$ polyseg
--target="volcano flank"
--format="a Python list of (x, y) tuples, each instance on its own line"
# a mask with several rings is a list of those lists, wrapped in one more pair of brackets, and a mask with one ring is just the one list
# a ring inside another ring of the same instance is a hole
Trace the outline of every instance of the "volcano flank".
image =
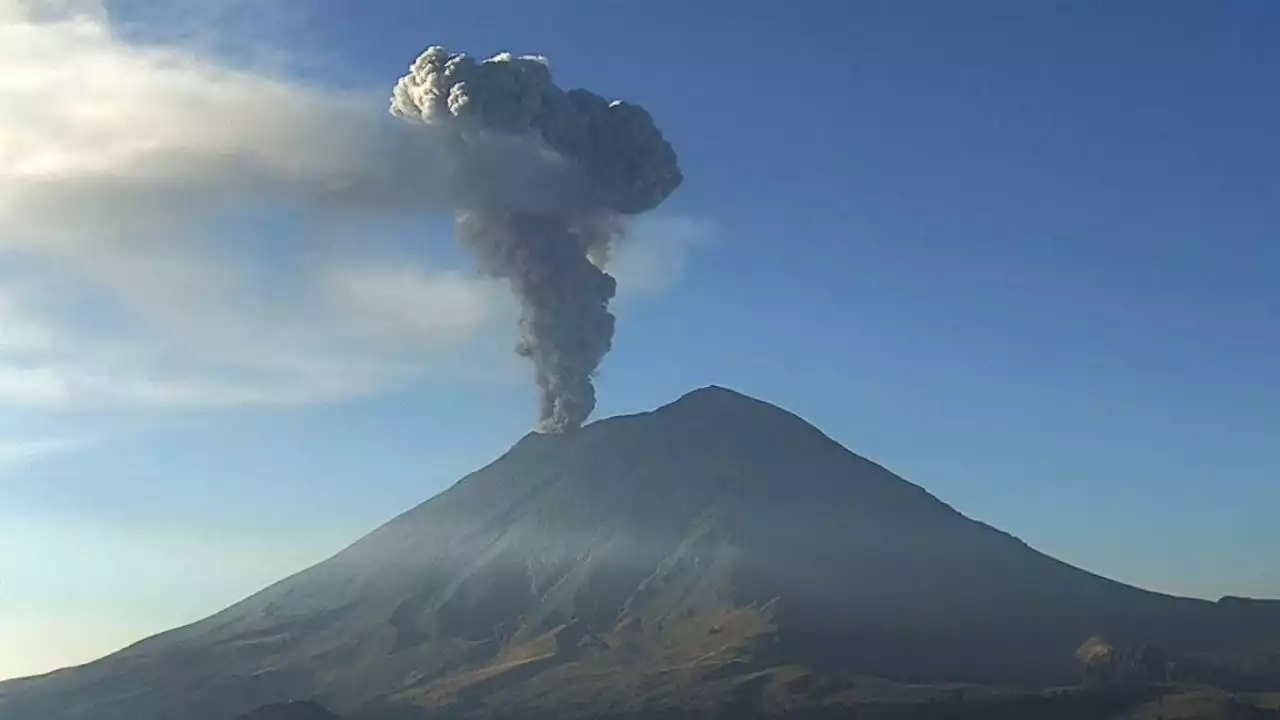
[(854, 677), (872, 676), (910, 682), (1047, 685), (1080, 681), (1076, 650), (1089, 637), (1162, 648), (1170, 657), (1247, 658), (1280, 648), (1280, 607), (1269, 601), (1183, 599), (1137, 589), (1064, 564), (985, 524), (971, 520), (920, 488), (847, 450), (793, 414), (729, 390), (710, 386), (650, 413), (602, 420), (563, 434), (526, 436), (503, 456), (327, 560), (194, 625), (164, 633), (89, 665), (0, 685), (0, 717), (10, 720), (225, 720), (265, 704), (312, 697), (347, 717), (412, 717), (419, 708), (440, 717), (554, 712), (563, 717), (657, 708), (707, 709), (737, 704), (780, 709), (840, 697)]

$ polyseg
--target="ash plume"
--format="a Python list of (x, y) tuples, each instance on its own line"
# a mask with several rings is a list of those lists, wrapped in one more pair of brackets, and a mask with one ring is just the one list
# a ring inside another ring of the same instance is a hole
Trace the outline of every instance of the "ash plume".
[(674, 151), (641, 106), (606, 99), (583, 89), (559, 89), (544, 58), (503, 53), (482, 62), (437, 46), (425, 50), (395, 87), (390, 110), (396, 117), (430, 126), (441, 133), (453, 188), (451, 201), (457, 212), (455, 231), (460, 241), (475, 253), (481, 272), (508, 280), (521, 308), (519, 354), (532, 360), (540, 393), (540, 432), (559, 432), (580, 426), (595, 408), (594, 374), (612, 342), (616, 320), (607, 308), (616, 291), (616, 282), (604, 269), (611, 241), (620, 233), (624, 217), (656, 208), (683, 180)]

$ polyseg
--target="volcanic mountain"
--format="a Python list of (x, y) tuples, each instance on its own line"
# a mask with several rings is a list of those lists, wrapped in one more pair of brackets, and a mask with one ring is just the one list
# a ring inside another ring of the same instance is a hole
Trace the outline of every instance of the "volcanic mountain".
[(1166, 596), (1123, 585), (1056, 561), (1003, 532), (967, 518), (920, 488), (850, 452), (786, 410), (713, 386), (649, 413), (603, 420), (563, 435), (528, 435), (500, 458), (327, 560), (198, 623), (157, 636), (94, 663), (40, 677), (0, 684), (0, 717), (9, 720), (223, 720), (268, 703), (313, 698), (350, 717), (417, 717), (412, 709), (430, 709), (438, 717), (553, 710), (557, 716), (598, 716), (624, 708), (707, 707), (733, 702), (780, 708), (839, 694), (849, 687), (842, 678), (873, 676), (907, 681), (1047, 684), (1079, 681), (1074, 651), (1091, 636), (1198, 658), (1258, 656), (1280, 648), (1280, 610), (1275, 603), (1234, 599), (1212, 602)]

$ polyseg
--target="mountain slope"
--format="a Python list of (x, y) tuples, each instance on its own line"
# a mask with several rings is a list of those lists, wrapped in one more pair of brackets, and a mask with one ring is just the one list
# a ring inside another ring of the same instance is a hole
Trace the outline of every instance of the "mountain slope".
[(635, 702), (691, 707), (736, 700), (780, 706), (842, 690), (825, 679), (857, 673), (923, 681), (1061, 683), (1077, 676), (1071, 652), (1089, 635), (1154, 644), (1177, 653), (1240, 653), (1280, 638), (1280, 613), (1272, 603), (1215, 603), (1164, 596), (1122, 585), (1065, 565), (986, 525), (969, 520), (919, 488), (843, 448), (794, 415), (722, 388), (706, 388), (649, 414), (608, 419), (562, 436), (529, 435), (502, 457), (333, 557), (201, 622), (151, 639), (90, 665), (0, 686), (0, 716), (8, 720), (219, 720), (273, 701), (314, 697), (342, 713), (368, 706), (408, 705), (465, 712), (524, 707), (573, 707), (589, 714)]

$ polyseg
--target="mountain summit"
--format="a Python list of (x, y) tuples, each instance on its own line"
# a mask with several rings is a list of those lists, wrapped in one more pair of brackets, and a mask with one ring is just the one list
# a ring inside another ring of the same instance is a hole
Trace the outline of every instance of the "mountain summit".
[(1094, 635), (1204, 658), (1260, 650), (1280, 638), (1280, 613), (1273, 604), (1238, 600), (1214, 603), (1155, 594), (1105, 579), (1056, 561), (998, 530), (968, 519), (920, 488), (845, 449), (793, 414), (729, 390), (709, 386), (650, 413), (607, 419), (561, 435), (528, 435), (499, 459), (325, 561), (196, 624), (154, 637), (90, 665), (0, 685), (0, 716), (8, 720), (221, 720), (269, 703), (311, 697), (338, 711), (380, 717), (396, 708), (425, 708), (445, 714), (487, 716), (536, 708), (598, 716), (624, 707), (697, 706), (733, 701), (780, 706), (839, 688), (828, 679), (868, 675), (923, 682), (1057, 683), (1079, 679), (1074, 651)]

